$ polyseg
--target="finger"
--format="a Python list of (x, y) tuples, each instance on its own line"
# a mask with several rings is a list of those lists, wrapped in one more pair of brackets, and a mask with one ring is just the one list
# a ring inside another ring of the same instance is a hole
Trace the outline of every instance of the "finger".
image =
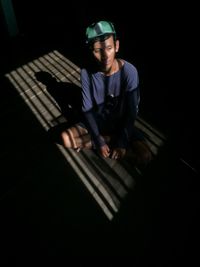
[(112, 159), (118, 159), (118, 153), (114, 151), (112, 155)]
[(105, 150), (105, 156), (108, 157), (110, 156), (110, 150), (108, 146), (107, 146)]
[(110, 153), (110, 149), (107, 145), (106, 151), (109, 155)]
[(110, 151), (107, 151), (106, 154), (107, 157), (111, 156), (110, 155)]
[(111, 158), (114, 159), (115, 155), (115, 151), (113, 151), (111, 155)]
[(107, 158), (109, 156), (109, 152), (106, 150), (104, 150), (102, 154), (103, 157)]

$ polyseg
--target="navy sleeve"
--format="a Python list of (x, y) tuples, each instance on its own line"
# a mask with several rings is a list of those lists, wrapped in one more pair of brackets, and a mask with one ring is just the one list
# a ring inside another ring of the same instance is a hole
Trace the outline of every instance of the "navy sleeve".
[(138, 88), (136, 89), (135, 89), (126, 93), (125, 100), (124, 99), (125, 103), (124, 104), (126, 108), (126, 112), (121, 131), (119, 133), (117, 142), (116, 146), (119, 147), (123, 148), (127, 148), (132, 136), (134, 132), (134, 123), (137, 116), (138, 106), (138, 92), (139, 88)]
[(91, 92), (90, 88), (91, 84), (91, 82), (88, 73), (85, 69), (82, 69), (81, 72), (81, 79), (82, 95), (82, 111), (85, 112), (86, 112), (92, 109), (93, 107)]
[(100, 135), (97, 123), (95, 119), (95, 115), (93, 111), (94, 110), (91, 110), (87, 112), (84, 112), (85, 123), (87, 128), (88, 128), (90, 135), (91, 133), (92, 140), (93, 140), (96, 147), (100, 147), (106, 144), (102, 136)]
[(81, 74), (82, 94), (82, 111), (84, 116), (86, 127), (88, 128), (89, 132), (90, 133), (95, 145), (98, 147), (100, 147), (104, 145), (105, 143), (104, 139), (100, 136), (99, 128), (98, 127), (93, 109), (94, 109), (94, 103), (93, 98), (91, 94), (91, 87), (90, 89), (91, 83), (90, 78), (86, 70), (84, 69), (82, 71), (81, 69)]
[(131, 64), (129, 63), (125, 65), (126, 67), (124, 70), (124, 85), (126, 93), (123, 102), (124, 100), (125, 113), (123, 117), (123, 120), (121, 130), (118, 135), (118, 138), (116, 143), (116, 147), (127, 148), (135, 129), (134, 124), (136, 118), (138, 113), (138, 107), (140, 99), (139, 83), (139, 79), (137, 69)]

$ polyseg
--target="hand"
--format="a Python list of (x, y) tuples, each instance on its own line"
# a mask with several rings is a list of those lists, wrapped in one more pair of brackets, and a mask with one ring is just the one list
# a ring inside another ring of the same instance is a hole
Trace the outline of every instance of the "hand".
[(110, 156), (110, 149), (106, 143), (105, 145), (104, 145), (99, 148), (99, 152), (102, 157), (106, 158)]
[(114, 159), (120, 159), (124, 157), (126, 153), (126, 149), (122, 148), (115, 148), (112, 152), (111, 158)]

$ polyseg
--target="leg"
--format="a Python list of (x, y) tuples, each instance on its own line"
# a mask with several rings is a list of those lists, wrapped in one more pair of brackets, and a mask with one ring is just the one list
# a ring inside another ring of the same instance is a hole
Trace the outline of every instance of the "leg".
[(152, 153), (150, 149), (145, 141), (146, 140), (133, 140), (131, 143), (131, 147), (133, 151), (135, 161), (137, 166), (139, 167), (143, 167), (147, 166), (147, 165), (152, 159)]
[[(61, 136), (61, 143), (64, 147), (68, 148), (72, 148), (78, 151), (85, 148), (88, 149), (92, 149), (93, 147), (91, 137), (86, 128), (83, 127), (78, 124), (75, 124), (75, 125), (71, 127), (66, 129), (67, 130), (62, 131)], [(104, 139), (106, 143), (109, 143), (111, 138), (109, 137), (111, 136), (103, 136)]]
[(65, 130), (61, 133), (61, 138), (63, 146), (68, 148), (72, 148), (78, 150), (82, 148), (86, 148), (91, 149), (92, 147), (91, 137), (88, 132), (86, 128), (80, 126), (80, 125), (77, 124)]

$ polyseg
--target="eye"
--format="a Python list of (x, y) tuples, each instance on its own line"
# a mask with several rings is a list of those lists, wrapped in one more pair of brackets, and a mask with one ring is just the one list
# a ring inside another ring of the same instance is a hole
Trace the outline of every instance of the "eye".
[(94, 53), (100, 53), (101, 49), (94, 49)]
[(111, 50), (113, 48), (111, 47), (107, 47), (107, 50)]

